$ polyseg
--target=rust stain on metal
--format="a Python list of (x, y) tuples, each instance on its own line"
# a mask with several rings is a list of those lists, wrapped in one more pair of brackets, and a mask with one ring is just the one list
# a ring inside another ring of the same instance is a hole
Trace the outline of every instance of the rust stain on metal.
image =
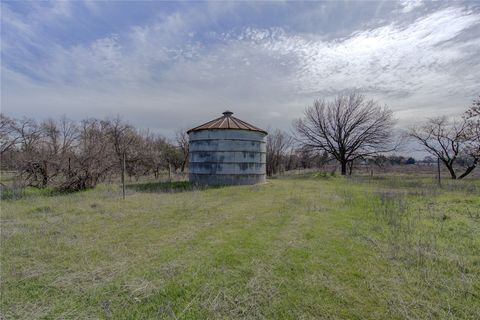
[(233, 184), (253, 184), (266, 182), (266, 138), (267, 132), (246, 122), (232, 116), (233, 112), (225, 111), (223, 116), (189, 130), (189, 180), (196, 184), (228, 185)]

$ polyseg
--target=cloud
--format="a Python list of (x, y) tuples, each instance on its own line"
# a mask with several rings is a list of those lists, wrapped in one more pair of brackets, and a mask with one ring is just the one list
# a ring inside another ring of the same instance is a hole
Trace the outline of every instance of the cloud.
[(400, 2), (400, 6), (402, 7), (401, 12), (406, 13), (411, 12), (411, 11), (420, 7), (423, 6), (423, 1), (421, 0), (404, 0)]
[[(455, 40), (459, 35), (480, 23), (480, 16), (457, 8), (448, 8), (421, 18), (406, 26), (391, 24), (374, 29), (356, 32), (347, 38), (333, 41), (325, 41), (279, 32), (269, 33), (263, 30), (247, 30), (240, 38), (246, 38), (274, 54), (282, 56), (295, 63), (296, 69), (294, 75), (297, 91), (308, 93), (321, 89), (326, 92), (332, 92), (353, 87), (372, 92), (390, 92), (394, 95), (405, 96), (408, 92), (413, 95), (420, 90), (424, 93), (437, 93), (446, 89), (453, 91), (463, 88), (465, 93), (472, 95), (477, 89), (477, 82), (467, 75), (456, 73), (459, 64), (466, 64), (472, 67), (470, 71), (480, 76), (478, 51), (480, 53), (480, 44), (477, 39), (461, 43)], [(458, 82), (459, 77), (464, 81)]]
[[(142, 21), (119, 32), (106, 34), (91, 41), (71, 43), (51, 38), (41, 21), (44, 16), (48, 25), (67, 24), (78, 8), (49, 6), (32, 8), (30, 24), (22, 16), (5, 5), (2, 23), (8, 34), (2, 40), (2, 110), (15, 116), (27, 115), (45, 117), (64, 114), (75, 118), (121, 114), (139, 127), (148, 127), (167, 135), (180, 127), (193, 126), (214, 117), (226, 108), (232, 108), (239, 116), (260, 126), (288, 128), (290, 124), (314, 98), (330, 97), (343, 90), (358, 89), (392, 106), (404, 125), (409, 121), (441, 112), (446, 114), (459, 113), (478, 92), (480, 73), (479, 13), (459, 7), (442, 8), (419, 16), (414, 20), (399, 20), (359, 29), (341, 38), (328, 38), (323, 33), (299, 32), (280, 25), (262, 28), (251, 25), (234, 28), (218, 28), (211, 26), (223, 23), (226, 16), (237, 20), (236, 4), (222, 5), (208, 3), (203, 11), (193, 8), (158, 14), (147, 22)], [(88, 4), (89, 10), (100, 16), (102, 8)]]

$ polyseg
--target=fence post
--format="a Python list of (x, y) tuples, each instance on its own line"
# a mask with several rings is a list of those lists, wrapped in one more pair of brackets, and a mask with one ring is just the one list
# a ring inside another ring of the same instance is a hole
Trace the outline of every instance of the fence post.
[(122, 176), (122, 191), (123, 199), (125, 199), (125, 179), (126, 163), (126, 159), (125, 150), (123, 153)]

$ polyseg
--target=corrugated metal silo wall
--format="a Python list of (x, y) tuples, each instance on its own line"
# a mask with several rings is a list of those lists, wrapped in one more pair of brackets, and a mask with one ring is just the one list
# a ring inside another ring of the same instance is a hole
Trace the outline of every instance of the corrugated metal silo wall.
[(256, 131), (238, 130), (230, 129), (226, 130), (218, 129), (213, 129), (209, 130), (193, 131), (189, 134), (189, 179), (192, 183), (207, 185), (219, 185), (250, 184), (263, 183), (266, 179), (266, 134)]

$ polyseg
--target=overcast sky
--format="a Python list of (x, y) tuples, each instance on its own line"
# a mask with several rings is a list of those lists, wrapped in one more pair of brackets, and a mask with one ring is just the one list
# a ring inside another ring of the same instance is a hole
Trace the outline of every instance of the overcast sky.
[(399, 128), (434, 115), (452, 115), (462, 113), (480, 93), (480, 2), (423, 2), (419, 1), (345, 2), (181, 2), (78, 2), (16, 2), (2, 1), (1, 6), (1, 86), (2, 112), (15, 117), (27, 116), (41, 119), (65, 115), (73, 119), (121, 115), (132, 124), (170, 136), (178, 128), (190, 128), (219, 116), (226, 109), (231, 109), (240, 118), (260, 127), (289, 129), (291, 123), (316, 98), (329, 98), (341, 91), (357, 89), (394, 109)]

